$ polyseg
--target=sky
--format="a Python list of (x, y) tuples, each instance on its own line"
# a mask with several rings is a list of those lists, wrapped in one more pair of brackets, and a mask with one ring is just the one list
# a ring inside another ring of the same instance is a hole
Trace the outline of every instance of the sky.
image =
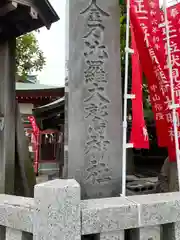
[(65, 1), (67, 0), (49, 0), (52, 5), (57, 13), (59, 15), (60, 19), (57, 23), (52, 24), (50, 31), (45, 28), (41, 28), (39, 33), (36, 34), (41, 50), (43, 51), (46, 58), (46, 65), (42, 71), (42, 72), (38, 73), (38, 78), (41, 84), (51, 85), (55, 85), (64, 86), (65, 72)]
[[(37, 34), (37, 38), (39, 42), (40, 47), (44, 53), (44, 54), (46, 58), (46, 65), (42, 71), (42, 72), (38, 73), (38, 78), (40, 82), (40, 83), (48, 85), (55, 85), (64, 86), (65, 74), (65, 4), (66, 0), (49, 0), (52, 5), (57, 13), (59, 15), (60, 19), (57, 23), (52, 24), (50, 31), (45, 28), (40, 29), (40, 33)], [(170, 1), (175, 2), (178, 0), (168, 0), (168, 2)], [(162, 4), (163, 0), (160, 0), (160, 4)]]

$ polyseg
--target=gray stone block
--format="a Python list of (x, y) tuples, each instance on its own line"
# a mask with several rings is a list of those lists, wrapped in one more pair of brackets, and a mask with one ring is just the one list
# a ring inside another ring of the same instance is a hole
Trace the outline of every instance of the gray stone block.
[(8, 227), (14, 229), (22, 231), (24, 231), (32, 233), (33, 229), (33, 224), (34, 204), (34, 199), (21, 197), (14, 196), (1, 194), (0, 197), (0, 225)]
[(80, 187), (78, 183), (74, 180), (54, 180), (49, 182), (40, 184), (35, 186), (35, 204), (34, 227), (33, 232), (34, 236), (33, 240), (40, 240), (38, 239), (49, 240), (65, 240), (72, 239), (79, 240), (81, 239), (80, 230)]
[(172, 223), (163, 225), (163, 240), (180, 240), (180, 222), (175, 222), (177, 223)]
[(160, 226), (150, 226), (152, 227), (148, 227), (136, 229), (132, 230), (130, 236), (130, 240), (160, 240), (161, 238), (161, 231)]
[(68, 59), (68, 81), (69, 87), (68, 102), (68, 122), (69, 132), (68, 143), (69, 147), (68, 160), (68, 178), (75, 178), (81, 185), (82, 189), (82, 198), (84, 199), (117, 196), (121, 193), (121, 175), (122, 169), (121, 165), (122, 151), (122, 112), (121, 80), (120, 75), (120, 44), (119, 21), (120, 13), (118, 0), (67, 0), (67, 15), (69, 16), (67, 29), (69, 29), (67, 34), (68, 38), (69, 47), (67, 51), (69, 55), (66, 59)]
[(137, 205), (131, 202), (124, 198), (118, 197), (116, 198), (97, 199), (85, 200), (81, 202), (82, 226), (82, 234), (84, 235), (109, 232), (122, 230), (132, 228), (138, 227), (138, 210)]
[(174, 224), (173, 222), (174, 236), (173, 235), (174, 239), (175, 240), (180, 240), (180, 222), (175, 222)]
[(124, 231), (116, 231), (118, 232), (114, 232), (102, 233), (100, 235), (100, 240), (124, 240)]
[(138, 205), (139, 210), (139, 226), (147, 226), (164, 224), (172, 222), (180, 221), (180, 193), (178, 192), (176, 193), (171, 193), (155, 194), (136, 196), (129, 196), (127, 199)]
[(21, 231), (14, 229), (10, 228), (6, 228), (6, 240), (23, 240), (23, 236), (22, 231)]

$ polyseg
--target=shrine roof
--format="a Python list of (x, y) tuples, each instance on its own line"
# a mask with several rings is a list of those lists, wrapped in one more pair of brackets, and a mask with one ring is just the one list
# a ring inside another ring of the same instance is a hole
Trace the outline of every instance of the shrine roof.
[(36, 83), (26, 83), (16, 82), (16, 90), (19, 91), (24, 91), (28, 90), (26, 91), (33, 90), (48, 90), (53, 89), (55, 90), (65, 88), (61, 86), (52, 86)]
[(64, 86), (52, 86), (36, 83), (28, 83), (16, 82), (16, 96), (22, 98), (22, 99), (26, 98), (31, 98), (31, 99), (35, 97), (35, 98), (42, 97), (63, 97), (64, 95)]
[[(43, 106), (40, 106), (35, 109), (34, 110), (35, 114), (36, 112), (39, 113), (40, 113), (40, 114), (45, 112), (46, 111), (57, 108), (62, 108), (62, 109), (64, 113), (64, 109), (65, 99), (63, 96), (62, 98), (58, 99), (57, 100)], [(36, 118), (38, 115), (37, 113)]]
[(36, 120), (36, 122), (38, 126), (41, 130), (45, 130), (49, 128), (54, 129), (58, 129), (62, 123), (63, 125), (64, 123), (64, 110), (65, 98), (63, 97), (59, 99), (43, 106), (38, 107), (33, 109), (33, 114)]

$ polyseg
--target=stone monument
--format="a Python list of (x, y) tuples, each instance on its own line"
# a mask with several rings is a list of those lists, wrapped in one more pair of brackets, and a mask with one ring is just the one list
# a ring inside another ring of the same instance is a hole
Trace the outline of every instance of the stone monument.
[(68, 17), (67, 26), (67, 40), (68, 46), (66, 59), (68, 64), (68, 147), (68, 159), (66, 173), (68, 178), (74, 178), (80, 183), (82, 191), (82, 198), (95, 198), (116, 196), (121, 193), (122, 151), (122, 104), (121, 89), (120, 66), (120, 49), (119, 0), (68, 0), (66, 13)]

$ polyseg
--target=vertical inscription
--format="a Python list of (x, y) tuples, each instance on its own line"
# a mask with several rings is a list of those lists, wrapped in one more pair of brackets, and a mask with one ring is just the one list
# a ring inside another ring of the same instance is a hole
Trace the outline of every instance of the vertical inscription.
[(108, 83), (107, 77), (107, 73), (105, 70), (105, 64), (109, 57), (107, 47), (104, 43), (104, 36), (105, 26), (103, 20), (110, 17), (109, 13), (105, 12), (97, 3), (97, 0), (91, 0), (89, 4), (85, 9), (79, 13), (84, 16), (87, 22), (87, 31), (83, 37), (84, 43), (84, 58), (86, 66), (84, 73), (84, 83), (86, 87), (88, 94), (84, 100), (84, 119), (88, 122), (87, 135), (87, 139), (85, 140), (84, 153), (85, 158), (87, 166), (85, 179), (92, 184), (100, 184), (105, 182), (111, 180), (111, 171), (108, 166), (108, 163), (104, 161), (104, 156), (111, 142), (106, 136), (106, 132), (108, 121), (108, 109), (111, 102), (107, 95), (106, 90), (106, 86)]

